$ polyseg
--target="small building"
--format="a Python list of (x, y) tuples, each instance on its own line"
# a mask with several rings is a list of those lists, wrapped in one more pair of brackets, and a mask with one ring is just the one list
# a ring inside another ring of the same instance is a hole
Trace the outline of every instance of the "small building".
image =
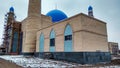
[(119, 53), (119, 48), (118, 43), (114, 42), (108, 42), (108, 44), (109, 50), (112, 55), (118, 55)]

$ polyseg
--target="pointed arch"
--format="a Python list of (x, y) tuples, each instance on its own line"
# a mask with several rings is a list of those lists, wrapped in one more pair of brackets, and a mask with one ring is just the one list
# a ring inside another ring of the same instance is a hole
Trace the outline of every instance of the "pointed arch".
[(55, 52), (55, 37), (56, 35), (54, 30), (52, 29), (50, 33), (50, 50), (49, 48), (50, 52)]
[(73, 45), (72, 38), (72, 34), (73, 34), (71, 26), (68, 24), (67, 24), (65, 28), (64, 35), (64, 51), (67, 52), (72, 52), (73, 50)]
[(41, 33), (39, 39), (39, 50), (40, 52), (44, 52), (44, 35), (45, 34)]

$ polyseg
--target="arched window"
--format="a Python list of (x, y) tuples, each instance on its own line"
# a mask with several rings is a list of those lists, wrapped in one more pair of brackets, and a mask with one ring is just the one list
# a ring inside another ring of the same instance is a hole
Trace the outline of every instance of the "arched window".
[(14, 32), (13, 42), (12, 51), (13, 52), (17, 52), (18, 42), (18, 32)]
[(64, 36), (64, 51), (67, 52), (72, 52), (73, 48), (72, 43), (72, 29), (70, 25), (67, 25), (65, 29)]
[(39, 50), (40, 52), (44, 52), (44, 35), (41, 33), (39, 41)]
[(55, 50), (55, 32), (52, 28), (52, 31), (50, 33), (50, 52), (54, 52)]

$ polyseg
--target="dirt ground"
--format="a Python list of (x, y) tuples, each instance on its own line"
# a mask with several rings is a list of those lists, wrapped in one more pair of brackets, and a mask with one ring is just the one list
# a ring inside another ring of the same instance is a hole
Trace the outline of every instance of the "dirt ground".
[(0, 68), (23, 68), (13, 63), (11, 63), (5, 60), (1, 59), (0, 60)]

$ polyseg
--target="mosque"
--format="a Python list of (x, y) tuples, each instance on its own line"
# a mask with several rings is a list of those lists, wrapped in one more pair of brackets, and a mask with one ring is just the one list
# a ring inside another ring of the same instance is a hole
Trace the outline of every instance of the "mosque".
[[(52, 10), (45, 15), (41, 14), (41, 0), (29, 0), (28, 12), (28, 16), (23, 21), (19, 22), (15, 21), (14, 10), (14, 9), (15, 8), (11, 7), (9, 12), (7, 16), (9, 21), (7, 21), (8, 23), (10, 22), (13, 29), (11, 29), (12, 33), (11, 34), (11, 41), (8, 42), (11, 44), (6, 44), (6, 45), (8, 48), (8, 53), (13, 54), (33, 55), (35, 55), (36, 57), (47, 58), (51, 58), (57, 60), (62, 60), (74, 62), (84, 64), (89, 64), (103, 62), (110, 62), (111, 59), (110, 54), (108, 50), (107, 30), (106, 26), (106, 22), (104, 22), (100, 20), (95, 18), (93, 14), (93, 10), (92, 6), (89, 6), (88, 9), (88, 15), (81, 13), (71, 17), (67, 17), (67, 15), (63, 12), (60, 10), (56, 9)], [(12, 25), (15, 24), (17, 25)]]

